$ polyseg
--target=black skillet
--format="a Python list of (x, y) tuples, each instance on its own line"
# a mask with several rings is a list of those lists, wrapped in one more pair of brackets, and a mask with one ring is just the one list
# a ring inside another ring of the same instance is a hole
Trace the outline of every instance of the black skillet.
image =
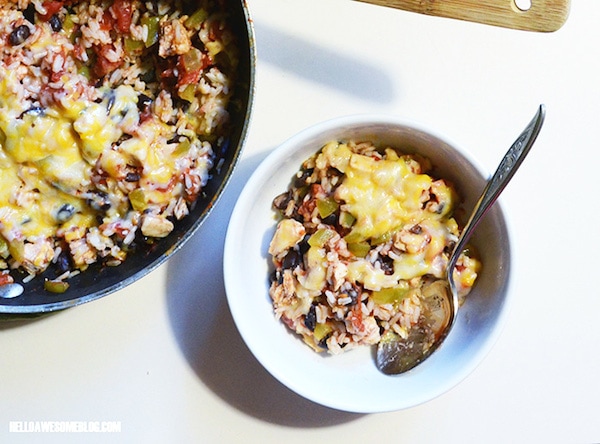
[[(48, 271), (23, 284), (23, 293), (17, 297), (7, 298), (0, 298), (0, 313), (15, 313), (28, 314), (49, 312), (74, 306), (100, 298), (123, 288), (151, 272), (182, 247), (185, 242), (194, 234), (206, 218), (222, 193), (233, 172), (241, 153), (248, 129), (253, 99), (256, 57), (254, 35), (254, 31), (246, 0), (225, 0), (238, 41), (240, 52), (240, 61), (234, 97), (229, 108), (232, 123), (229, 138), (217, 151), (218, 158), (211, 174), (211, 178), (188, 216), (175, 224), (175, 229), (169, 236), (153, 243), (138, 242), (135, 249), (122, 264), (116, 267), (94, 264), (85, 271), (69, 279), (70, 286), (67, 291), (61, 294), (51, 293), (44, 289), (44, 279), (55, 277), (55, 271)], [(20, 283), (24, 276), (13, 272), (16, 281)]]

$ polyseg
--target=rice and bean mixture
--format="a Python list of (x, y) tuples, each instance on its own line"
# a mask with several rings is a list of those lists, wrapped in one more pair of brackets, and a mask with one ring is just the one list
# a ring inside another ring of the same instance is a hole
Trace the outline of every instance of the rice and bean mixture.
[[(47, 269), (54, 269), (57, 283), (99, 261), (110, 266), (122, 263), (137, 241), (168, 236), (177, 220), (184, 218), (208, 181), (216, 156), (228, 133), (229, 116), (227, 110), (238, 62), (235, 38), (228, 25), (225, 3), (219, 0), (89, 0), (10, 0), (0, 3), (0, 285), (14, 281), (9, 270), (20, 270), (29, 279)], [(50, 290), (65, 291), (66, 285), (48, 285)]]
[[(331, 141), (303, 163), (287, 190), (274, 199), (273, 205), (280, 218), (269, 247), (274, 270), (271, 276), (270, 294), (276, 316), (315, 350), (337, 354), (356, 346), (377, 344), (389, 331), (406, 338), (410, 329), (423, 321), (424, 311), (423, 297), (443, 281), (450, 253), (459, 236), (459, 227), (453, 215), (459, 201), (452, 184), (442, 178), (433, 178), (429, 160), (417, 155), (408, 155), (389, 147), (378, 147), (369, 142), (349, 141)], [(465, 249), (459, 258), (455, 272), (461, 302), (473, 286), (481, 265), (472, 249)]]

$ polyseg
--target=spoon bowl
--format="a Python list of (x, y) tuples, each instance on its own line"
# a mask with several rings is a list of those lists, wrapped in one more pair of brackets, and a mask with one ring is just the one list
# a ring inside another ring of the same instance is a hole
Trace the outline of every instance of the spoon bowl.
[(432, 355), (442, 344), (450, 332), (457, 318), (459, 306), (459, 296), (454, 277), (454, 272), (458, 259), (478, 224), (497, 199), (514, 175), (531, 149), (541, 129), (545, 116), (545, 106), (542, 104), (529, 124), (506, 153), (493, 176), (489, 180), (474, 208), (453, 249), (445, 273), (446, 281), (435, 281), (423, 291), (422, 305), (424, 309), (424, 314), (417, 325), (412, 328), (405, 338), (390, 331), (383, 336), (378, 345), (376, 356), (377, 367), (385, 374), (400, 374), (409, 371)]

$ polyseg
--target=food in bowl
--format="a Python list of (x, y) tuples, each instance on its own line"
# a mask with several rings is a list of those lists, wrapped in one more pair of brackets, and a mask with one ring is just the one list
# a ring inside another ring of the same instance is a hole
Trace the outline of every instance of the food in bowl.
[(53, 268), (56, 277), (47, 282), (46, 289), (60, 293), (68, 288), (67, 278), (98, 262), (111, 266), (120, 265), (139, 242), (151, 242), (169, 235), (177, 221), (186, 217), (209, 179), (218, 151), (226, 148), (229, 119), (227, 108), (232, 93), (238, 57), (235, 37), (229, 27), (228, 16), (222, 2), (210, 0), (193, 1), (163, 0), (148, 2), (137, 0), (11, 0), (0, 5), (0, 248), (0, 285), (13, 282), (9, 269), (24, 272), (26, 280)]
[[(388, 332), (407, 337), (411, 328), (427, 326), (433, 342), (436, 332), (422, 301), (443, 282), (450, 253), (460, 234), (454, 212), (459, 206), (458, 194), (450, 182), (434, 175), (430, 161), (421, 155), (402, 153), (402, 147), (377, 146), (372, 142), (355, 140), (341, 141), (333, 140), (323, 146), (302, 164), (287, 190), (272, 200), (280, 218), (268, 249), (274, 266), (269, 292), (276, 316), (301, 337), (312, 349), (337, 354), (361, 345), (376, 345)], [(461, 253), (454, 272), (461, 302), (473, 287), (482, 264), (473, 249), (469, 248)]]
[(452, 214), (461, 227), (487, 183), (488, 174), (469, 150), (427, 125), (395, 116), (360, 114), (340, 117), (317, 123), (291, 136), (275, 149), (254, 169), (240, 193), (231, 215), (224, 246), (223, 263), (224, 280), (228, 304), (237, 329), (256, 360), (276, 379), (290, 390), (314, 402), (339, 410), (361, 413), (389, 412), (413, 407), (436, 398), (459, 384), (483, 361), (497, 341), (508, 318), (513, 296), (514, 253), (509, 219), (502, 202), (496, 202), (478, 226), (471, 240), (482, 265), (474, 285), (459, 312), (450, 334), (439, 349), (420, 366), (397, 377), (390, 377), (378, 369), (375, 358), (375, 346), (357, 346), (351, 351), (333, 356), (326, 352), (317, 353), (283, 322), (274, 315), (273, 302), (269, 296), (269, 276), (276, 268), (267, 252), (281, 214), (272, 208), (275, 196), (288, 190), (304, 162), (330, 141), (370, 141), (377, 147), (393, 147), (406, 153), (416, 153), (430, 160), (432, 168), (427, 175), (452, 184), (460, 199), (460, 206)]

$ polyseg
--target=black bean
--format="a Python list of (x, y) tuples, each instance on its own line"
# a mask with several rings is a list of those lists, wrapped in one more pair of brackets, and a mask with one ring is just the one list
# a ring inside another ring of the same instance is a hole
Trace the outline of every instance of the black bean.
[(305, 169), (300, 172), (297, 173), (294, 179), (293, 184), (297, 188), (307, 184), (307, 180), (312, 174), (314, 170), (314, 169), (310, 168), (309, 169)]
[(306, 234), (303, 238), (298, 245), (298, 250), (301, 255), (303, 255), (309, 250), (310, 246), (308, 242), (308, 241), (311, 236), (310, 234)]
[(116, 98), (115, 93), (111, 90), (108, 94), (107, 99), (108, 97), (107, 106), (107, 115), (111, 113), (110, 112), (112, 108), (114, 105)]
[(335, 226), (338, 218), (336, 214), (334, 213), (333, 213), (326, 217), (327, 218), (322, 219), (322, 222), (325, 224)]
[(9, 37), (9, 42), (12, 46), (16, 46), (24, 43), (31, 34), (30, 28), (26, 25), (20, 25), (12, 31)]
[(288, 269), (293, 270), (297, 267), (302, 263), (302, 256), (297, 250), (291, 249), (286, 255), (283, 260), (282, 267), (284, 269)]
[[(328, 335), (324, 337), (318, 344), (319, 347), (326, 350), (328, 349), (327, 340), (331, 335)], [(344, 344), (340, 344), (341, 347)]]
[(305, 326), (309, 329), (309, 330), (314, 331), (315, 328), (317, 323), (316, 314), (316, 308), (314, 304), (310, 306), (310, 308), (308, 313), (306, 315), (304, 321)]
[(394, 272), (394, 263), (393, 259), (388, 256), (380, 256), (377, 258), (377, 262), (379, 262), (381, 266), (381, 270), (383, 270), (386, 275), (392, 275)]
[(139, 93), (137, 106), (140, 112), (144, 111), (152, 102), (151, 98), (144, 94), (140, 94)]
[(27, 114), (33, 115), (36, 116), (40, 116), (44, 115), (45, 111), (45, 109), (41, 107), (36, 106), (32, 106), (21, 114), (19, 117), (21, 119)]
[(57, 212), (56, 216), (56, 220), (61, 223), (63, 223), (67, 221), (72, 218), (76, 211), (74, 206), (70, 204), (65, 204), (61, 206)]
[(126, 174), (125, 181), (128, 182), (136, 182), (140, 180), (140, 176), (138, 173), (134, 172), (129, 172)]
[(90, 193), (92, 197), (88, 197), (86, 201), (89, 206), (95, 210), (105, 212), (111, 207), (111, 203), (107, 193), (100, 191), (94, 191)]
[(345, 293), (351, 298), (352, 301), (350, 305), (354, 305), (359, 301), (360, 297), (360, 293), (358, 289), (353, 287)]
[(417, 225), (412, 226), (409, 230), (410, 233), (418, 235), (422, 233), (422, 228), (420, 225), (416, 224)]
[(286, 209), (292, 197), (290, 192), (284, 192), (274, 198), (273, 203), (274, 208), (275, 208), (282, 211)]
[(63, 249), (59, 255), (56, 260), (56, 265), (57, 271), (61, 274), (72, 269), (72, 262), (70, 256), (67, 251), (66, 249)]
[(54, 32), (59, 32), (62, 28), (62, 22), (58, 14), (55, 14), (50, 18), (49, 23), (51, 27)]

